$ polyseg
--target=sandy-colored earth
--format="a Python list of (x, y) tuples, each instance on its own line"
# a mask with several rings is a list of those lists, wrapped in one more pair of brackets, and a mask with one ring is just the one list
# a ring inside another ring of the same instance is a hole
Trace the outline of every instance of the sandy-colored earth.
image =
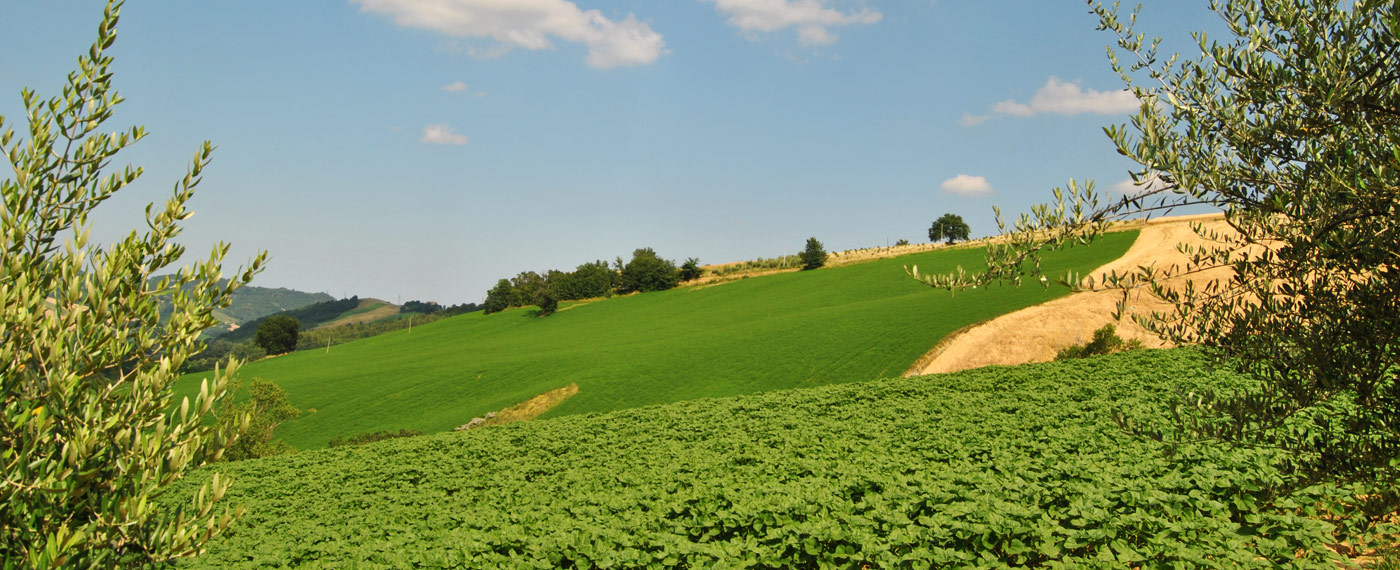
[[(957, 371), (996, 364), (1012, 365), (1053, 360), (1057, 350), (1070, 345), (1088, 342), (1094, 330), (1114, 321), (1120, 337), (1140, 339), (1147, 347), (1162, 347), (1166, 344), (1125, 315), (1122, 320), (1115, 322), (1112, 315), (1122, 292), (1108, 290), (1080, 292), (998, 317), (956, 333), (943, 341), (922, 358), (907, 372), (906, 376)], [(1123, 274), (1154, 263), (1160, 268), (1175, 264), (1185, 265), (1186, 257), (1176, 249), (1179, 243), (1199, 244), (1202, 240), (1190, 227), (1191, 222), (1199, 222), (1209, 229), (1222, 232), (1229, 229), (1220, 213), (1162, 218), (1139, 223), (1140, 235), (1124, 256), (1095, 270), (1092, 274), (1099, 280), (1111, 272)], [(1168, 305), (1144, 291), (1133, 293), (1128, 306), (1130, 313), (1142, 314), (1170, 310)], [(1221, 277), (1219, 272), (1192, 276), (1193, 281), (1201, 282)]]

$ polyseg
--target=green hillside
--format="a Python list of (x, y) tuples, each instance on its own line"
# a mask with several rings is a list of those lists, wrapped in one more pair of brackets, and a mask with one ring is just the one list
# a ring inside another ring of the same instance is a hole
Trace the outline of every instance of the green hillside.
[[(608, 411), (667, 402), (898, 376), (942, 337), (963, 327), (1068, 293), (1064, 288), (1006, 287), (953, 293), (933, 290), (907, 277), (902, 266), (911, 263), (926, 273), (981, 266), (981, 249), (949, 249), (814, 271), (747, 279), (712, 287), (685, 288), (569, 306), (552, 316), (538, 319), (529, 307), (491, 315), (472, 313), (323, 350), (297, 352), (244, 366), (241, 376), (267, 379), (285, 387), (293, 404), (308, 412), (279, 428), (277, 435), (302, 450), (323, 447), (330, 438), (382, 430), (446, 431), (491, 410), (498, 410), (569, 383), (577, 383), (581, 391), (548, 415)], [(1046, 258), (1047, 271), (1088, 271), (1123, 254), (1137, 232), (1113, 234), (1090, 248), (1074, 248)], [(182, 386), (191, 392), (198, 382), (188, 377)]]
[[(232, 325), (242, 325), (259, 318), (283, 311), (296, 309), (317, 303), (333, 300), (330, 295), (323, 293), (310, 293), (284, 288), (271, 288), (246, 285), (235, 291), (229, 307), (213, 310), (213, 316), (222, 324), (207, 331), (211, 336), (225, 332)], [(158, 299), (158, 311), (163, 322), (171, 312), (170, 298), (163, 296)], [(227, 280), (220, 280), (220, 286), (226, 285)]]
[[(334, 321), (359, 310), (364, 303), (355, 295), (347, 299), (321, 301), (301, 307), (277, 312), (277, 314), (293, 317), (301, 323), (302, 330), (309, 330)], [(270, 314), (247, 322), (237, 329), (221, 335), (217, 338), (234, 342), (245, 341), (253, 338), (259, 325), (272, 315)], [(381, 301), (366, 299), (380, 305), (385, 304)]]
[(1165, 426), (1167, 403), (1178, 386), (1189, 389), (1237, 387), (1241, 379), (1214, 369), (1192, 350), (1144, 351), (1080, 360), (684, 402), (605, 414), (575, 416), (213, 466), (181, 485), (164, 501), (177, 503), (214, 470), (235, 476), (229, 503), (246, 506), (248, 514), (202, 556), (181, 565), (194, 568), (337, 567), (388, 568), (1149, 568), (1329, 568), (1323, 545), (1331, 539), (1313, 506), (1269, 505), (1280, 479), (1272, 467), (1279, 453), (1191, 443), (1177, 448), (1123, 434), (1111, 420), (1111, 410), (1125, 410), (1141, 424)]

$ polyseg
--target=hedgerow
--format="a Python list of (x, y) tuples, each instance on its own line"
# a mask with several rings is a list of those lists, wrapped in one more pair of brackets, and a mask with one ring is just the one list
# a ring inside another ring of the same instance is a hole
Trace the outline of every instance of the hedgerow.
[(696, 401), (382, 442), (229, 465), (239, 480), (231, 499), (247, 506), (249, 515), (191, 566), (245, 568), (302, 565), (402, 568), (687, 568), (1172, 567), (1326, 567), (1334, 521), (1322, 517), (1331, 490), (1320, 488), (1282, 500), (1276, 453), (1261, 449), (1230, 449), (1217, 444), (1168, 446), (1124, 435), (1110, 420), (1110, 409), (1124, 409), (1144, 420), (1168, 422), (1161, 411), (1178, 383), (1189, 389), (1238, 387), (1240, 378), (1210, 369), (1195, 352), (1149, 351), (1047, 364)]

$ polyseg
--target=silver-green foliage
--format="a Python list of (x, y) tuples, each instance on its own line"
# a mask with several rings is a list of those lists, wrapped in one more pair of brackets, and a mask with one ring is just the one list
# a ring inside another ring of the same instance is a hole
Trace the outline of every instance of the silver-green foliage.
[[(1232, 232), (1212, 232), (1196, 225), (1206, 245), (1183, 247), (1190, 260), (1181, 266), (1152, 266), (1088, 285), (1123, 290), (1145, 288), (1177, 309), (1139, 317), (1143, 325), (1172, 342), (1201, 344), (1263, 381), (1259, 389), (1236, 395), (1192, 395), (1181, 428), (1172, 437), (1217, 437), (1291, 448), (1300, 474), (1394, 482), (1400, 457), (1400, 179), (1400, 7), (1392, 0), (1215, 0), (1210, 3), (1229, 33), (1223, 41), (1198, 33), (1199, 56), (1159, 58), (1158, 42), (1134, 31), (1137, 18), (1090, 0), (1101, 27), (1117, 35), (1117, 49), (1109, 48), (1111, 64), (1142, 104), (1130, 124), (1105, 128), (1120, 152), (1140, 165), (1132, 175), (1140, 191), (1112, 200), (1096, 192), (1092, 182), (1055, 190), (1055, 202), (1022, 215), (1003, 240), (989, 248), (989, 272), (921, 277), (932, 286), (953, 288), (1039, 276), (1041, 252), (1095, 239), (1114, 221), (1191, 205), (1207, 205), (1223, 210)], [(1226, 269), (1230, 277), (1173, 289), (1163, 283), (1216, 268)], [(1298, 417), (1307, 425), (1281, 429)]]
[[(195, 553), (238, 514), (227, 507), (215, 509), (231, 481), (214, 475), (189, 502), (160, 509), (151, 500), (190, 470), (218, 458), (241, 421), (222, 429), (201, 420), (224, 396), (233, 367), (215, 374), (193, 401), (172, 402), (170, 385), (186, 358), (200, 349), (199, 332), (215, 323), (211, 310), (229, 305), (230, 295), (262, 266), (262, 255), (236, 277), (220, 285), (220, 264), (228, 246), (219, 243), (206, 261), (152, 281), (152, 275), (178, 261), (185, 249), (172, 241), (191, 212), (186, 209), (212, 149), (206, 141), (164, 205), (146, 207), (148, 231), (131, 233), (105, 249), (89, 243), (89, 213), (140, 176), (142, 170), (128, 166), (107, 174), (113, 155), (145, 136), (143, 128), (109, 133), (98, 130), (122, 100), (111, 87), (110, 54), (122, 2), (108, 3), (96, 41), (78, 62), (60, 96), (45, 100), (27, 89), (21, 93), (27, 113), (27, 138), (17, 137), (0, 116), (0, 148), (15, 175), (0, 182), (3, 199), (0, 268), (0, 477), (0, 550), (4, 567), (114, 567), (148, 563)], [(164, 326), (159, 326), (158, 299), (168, 299), (174, 310)]]

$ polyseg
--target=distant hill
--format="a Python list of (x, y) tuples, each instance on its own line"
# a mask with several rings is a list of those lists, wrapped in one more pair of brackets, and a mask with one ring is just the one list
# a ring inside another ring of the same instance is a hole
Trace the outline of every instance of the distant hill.
[[(326, 293), (311, 293), (285, 288), (271, 288), (246, 285), (235, 290), (230, 307), (214, 310), (214, 317), (224, 325), (210, 330), (209, 334), (218, 334), (229, 329), (229, 325), (241, 326), (250, 321), (276, 313), (299, 308), (321, 302), (330, 301), (335, 299)], [(161, 298), (159, 309), (162, 321), (167, 318), (171, 309), (168, 298)], [(227, 280), (220, 280), (220, 285), (226, 284)]]
[(325, 293), (311, 293), (284, 288), (268, 288), (252, 286), (245, 286), (238, 289), (233, 296), (233, 303), (227, 308), (217, 312), (220, 320), (229, 323), (241, 325), (250, 321), (279, 312), (305, 307), (312, 304), (335, 300), (332, 296)]

